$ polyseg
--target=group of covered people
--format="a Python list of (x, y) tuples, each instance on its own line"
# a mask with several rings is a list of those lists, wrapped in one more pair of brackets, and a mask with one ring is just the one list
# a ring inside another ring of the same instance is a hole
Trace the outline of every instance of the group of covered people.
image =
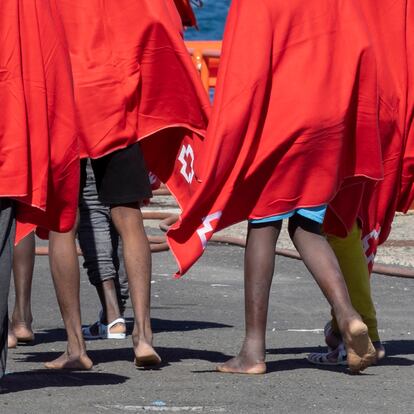
[(153, 346), (150, 318), (151, 255), (139, 206), (152, 195), (148, 170), (167, 185), (184, 212), (166, 235), (182, 276), (197, 260), (214, 232), (239, 221), (249, 220), (245, 262), (246, 336), (238, 356), (217, 367), (220, 372), (261, 374), (265, 372), (265, 336), (269, 295), (274, 269), (274, 251), (284, 218), (289, 218), (288, 231), (295, 245), (328, 301), (334, 317), (327, 330), (327, 341), (334, 351), (326, 355), (309, 355), (312, 363), (337, 363), (341, 351), (351, 371), (360, 372), (383, 356), (369, 286), (369, 274), (377, 245), (387, 239), (395, 211), (406, 211), (413, 198), (413, 138), (414, 95), (412, 82), (414, 51), (414, 9), (412, 0), (352, 0), (232, 1), (223, 42), (223, 51), (212, 113), (210, 103), (184, 44), (178, 4), (194, 22), (188, 1), (158, 0), (4, 0), (0, 6), (0, 96), (3, 108), (0, 118), (1, 273), (0, 300), (2, 367), (4, 371), (7, 330), (7, 298), (16, 218), (16, 243), (36, 228), (39, 235), (49, 237), (50, 267), (68, 338), (67, 350), (59, 358), (46, 364), (49, 369), (90, 369), (93, 364), (87, 354), (81, 324), (79, 290), (79, 269), (76, 248), (78, 197), (87, 180), (85, 159), (90, 159), (99, 201), (109, 208), (112, 221), (122, 241), (123, 255), (135, 319), (132, 339), (136, 366), (158, 365), (161, 360)]

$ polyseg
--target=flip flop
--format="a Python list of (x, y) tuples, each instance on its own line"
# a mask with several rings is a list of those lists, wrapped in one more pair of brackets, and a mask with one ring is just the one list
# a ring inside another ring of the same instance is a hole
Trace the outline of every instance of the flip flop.
[(342, 344), (337, 348), (324, 353), (312, 353), (307, 356), (307, 360), (311, 363), (316, 365), (335, 366), (348, 366), (347, 359), (347, 354), (343, 344)]
[[(82, 332), (84, 339), (90, 340), (99, 339), (126, 339), (126, 332), (114, 333), (110, 331), (112, 327), (119, 323), (126, 324), (125, 318), (118, 318), (113, 321), (107, 325), (103, 324), (99, 320), (93, 324), (87, 327), (82, 327)], [(94, 326), (98, 327), (97, 328), (97, 334), (91, 331)]]

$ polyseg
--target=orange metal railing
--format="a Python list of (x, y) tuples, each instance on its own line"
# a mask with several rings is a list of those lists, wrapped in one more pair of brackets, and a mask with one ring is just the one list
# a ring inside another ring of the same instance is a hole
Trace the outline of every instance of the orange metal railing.
[(221, 54), (222, 45), (222, 41), (187, 41), (186, 43), (188, 50), (192, 57), (194, 64), (199, 72), (204, 86), (209, 93), (210, 88), (215, 88), (216, 85), (218, 68)]

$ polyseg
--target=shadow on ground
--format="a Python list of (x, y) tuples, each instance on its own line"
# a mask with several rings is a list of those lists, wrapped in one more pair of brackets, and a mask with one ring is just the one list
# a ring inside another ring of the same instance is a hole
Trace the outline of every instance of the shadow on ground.
[(11, 373), (4, 378), (0, 385), (0, 394), (14, 393), (16, 392), (40, 389), (51, 387), (80, 387), (100, 385), (115, 385), (124, 383), (130, 378), (125, 376), (107, 373), (91, 372), (82, 372), (39, 370)]
[[(153, 318), (152, 320), (151, 318), (153, 333), (166, 332), (184, 332), (189, 331), (211, 329), (226, 328), (230, 328), (234, 327), (231, 325), (213, 322), (198, 321), (180, 320), (169, 320)], [(127, 318), (127, 326), (130, 332), (132, 331), (133, 319), (131, 318)]]
[[(294, 348), (290, 347), (288, 348), (279, 348), (269, 349), (267, 352), (268, 355), (298, 355), (297, 359), (287, 359), (276, 361), (272, 361), (267, 363), (268, 372), (287, 371), (298, 369), (309, 369), (309, 368), (340, 372), (347, 372), (347, 368), (342, 366), (322, 366), (310, 364), (306, 359), (306, 355), (310, 353), (327, 352), (327, 347), (298, 347)], [(413, 366), (414, 364), (414, 340), (391, 340), (384, 343), (387, 354), (386, 358), (380, 361), (378, 365), (385, 366)], [(411, 355), (413, 358), (406, 358), (401, 355)], [(301, 354), (305, 354), (304, 358), (301, 357)]]
[[(414, 340), (390, 340), (383, 343), (387, 353), (387, 357), (391, 357), (403, 355), (412, 355), (414, 359)], [(292, 355), (304, 354), (320, 352), (324, 352), (327, 350), (326, 346), (313, 346), (311, 347), (296, 347), (278, 348), (268, 349), (266, 354)]]
[[(275, 348), (267, 350), (267, 373), (289, 371), (301, 369), (312, 369), (343, 373), (349, 373), (347, 367), (343, 366), (322, 366), (309, 363), (306, 359), (306, 355), (312, 353), (326, 352), (328, 348), (319, 346), (317, 347), (297, 347)], [(384, 343), (387, 353), (386, 359), (380, 361), (378, 365), (385, 366), (414, 366), (414, 341), (412, 340), (392, 340)], [(295, 355), (295, 358), (274, 360), (270, 360), (270, 355)], [(212, 372), (216, 369), (213, 366), (211, 370), (204, 370), (192, 371), (195, 373), (207, 373)], [(230, 357), (226, 356), (222, 359), (210, 360), (212, 362), (221, 363), (226, 361)], [(405, 358), (400, 355), (411, 355), (413, 358)], [(361, 375), (372, 374), (369, 371)]]
[[(199, 321), (179, 320), (167, 320), (155, 318), (151, 319), (152, 327), (154, 333), (165, 332), (184, 332), (189, 331), (210, 329), (231, 328), (234, 326), (220, 323)], [(19, 346), (27, 346), (50, 343), (57, 342), (62, 342), (66, 341), (66, 331), (62, 328), (55, 328), (35, 332), (35, 340), (28, 344), (19, 344)], [(127, 326), (127, 333), (131, 334), (133, 327), (133, 318), (126, 318)]]
[[(164, 362), (156, 367), (157, 370), (169, 365), (186, 360), (200, 360), (215, 363), (222, 362), (230, 358), (230, 356), (219, 352), (197, 349), (166, 347), (155, 347)], [(88, 350), (88, 356), (91, 358), (95, 365), (122, 361), (133, 362), (134, 356), (132, 347), (119, 348), (96, 350)], [(62, 353), (56, 352), (28, 352), (15, 355), (15, 360), (22, 362), (43, 363), (57, 358)]]
[[(347, 373), (347, 368), (343, 366), (321, 366), (310, 364), (306, 359), (306, 354), (314, 352), (323, 352), (326, 348), (319, 347), (307, 347), (297, 348), (293, 347), (289, 348), (269, 349), (267, 353), (267, 373), (305, 369), (322, 370), (341, 373)], [(176, 347), (156, 347), (163, 361), (160, 365), (151, 369), (159, 370), (167, 366), (187, 360), (202, 361), (210, 362), (212, 365), (211, 369), (205, 370), (194, 370), (193, 373), (203, 373), (215, 371), (215, 364), (227, 361), (231, 356), (224, 353), (202, 349), (195, 349)], [(413, 341), (403, 341), (400, 340), (387, 342), (388, 356), (378, 364), (384, 366), (414, 366), (414, 359), (406, 358), (399, 355), (413, 355)], [(125, 347), (123, 348), (93, 350), (89, 350), (88, 354), (93, 361), (95, 365), (123, 361), (129, 362), (133, 363), (134, 355), (131, 347)], [(23, 362), (42, 363), (52, 360), (58, 357), (61, 354), (57, 352), (28, 352), (18, 354), (15, 358)], [(270, 355), (295, 355), (294, 358), (271, 360)]]

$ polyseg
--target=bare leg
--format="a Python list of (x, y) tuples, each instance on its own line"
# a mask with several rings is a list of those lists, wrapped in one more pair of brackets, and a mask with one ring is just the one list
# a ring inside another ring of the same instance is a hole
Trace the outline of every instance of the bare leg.
[[(88, 327), (83, 328), (84, 336), (89, 339), (101, 337), (101, 324), (107, 325), (120, 317), (123, 312), (119, 309), (122, 303), (118, 280), (119, 259), (116, 253), (119, 245), (119, 238), (112, 225), (110, 215), (110, 208), (99, 201), (93, 169), (91, 163), (87, 161), (83, 179), (86, 178), (79, 205), (80, 213), (80, 220), (78, 232), (78, 238), (84, 257), (84, 265), (87, 270), (90, 283), (96, 288), (102, 307), (102, 312), (100, 320)], [(125, 334), (125, 323), (120, 323), (111, 327), (109, 333)]]
[(151, 253), (144, 227), (142, 214), (137, 203), (125, 205), (113, 206), (111, 212), (113, 222), (122, 240), (123, 254), (130, 291), (131, 300), (135, 317), (134, 329), (132, 334), (135, 354), (135, 362), (137, 366), (154, 365), (158, 364), (162, 361), (152, 346), (153, 336), (150, 321), (150, 297), (151, 275)]
[(353, 371), (359, 372), (375, 362), (375, 351), (369, 338), (367, 326), (362, 322), (361, 318), (352, 306), (343, 276), (336, 258), (326, 239), (321, 233), (319, 224), (296, 214), (289, 220), (289, 234), (304, 262), (318, 284), (331, 306), (337, 318), (339, 328), (345, 343), (349, 368)]
[[(122, 317), (119, 306), (119, 299), (114, 279), (111, 278), (103, 281), (95, 285), (103, 310), (100, 323), (107, 325), (117, 319)], [(125, 323), (120, 322), (110, 327), (110, 333), (126, 333), (126, 328)], [(99, 321), (89, 327), (90, 334), (97, 337), (99, 336)]]
[(86, 354), (86, 349), (81, 330), (80, 298), (79, 294), (80, 286), (80, 273), (75, 241), (75, 229), (67, 233), (60, 233), (50, 232), (49, 253), (52, 276), (60, 309), (67, 333), (68, 339), (67, 351), (55, 360), (45, 364), (48, 369), (65, 369), (88, 370), (92, 368), (92, 362)]
[(270, 290), (274, 271), (276, 243), (280, 233), (282, 221), (278, 221), (268, 225), (262, 226), (255, 226), (249, 225), (245, 255), (245, 306), (246, 332), (244, 341), (241, 350), (238, 355), (227, 362), (217, 367), (220, 372), (230, 373), (261, 374), (266, 371), (265, 358), (265, 341), (268, 307)]
[(121, 313), (119, 307), (117, 290), (116, 289), (114, 279), (108, 279), (97, 285), (95, 287), (99, 296), (103, 311), (103, 316), (101, 322), (107, 324), (116, 319), (121, 317)]
[(29, 233), (18, 245), (14, 247), (13, 267), (15, 291), (15, 304), (12, 317), (11, 325), (11, 329), (19, 342), (30, 342), (34, 340), (34, 335), (31, 326), (32, 322), (31, 301), (32, 282), (35, 256), (35, 240), (34, 233)]

